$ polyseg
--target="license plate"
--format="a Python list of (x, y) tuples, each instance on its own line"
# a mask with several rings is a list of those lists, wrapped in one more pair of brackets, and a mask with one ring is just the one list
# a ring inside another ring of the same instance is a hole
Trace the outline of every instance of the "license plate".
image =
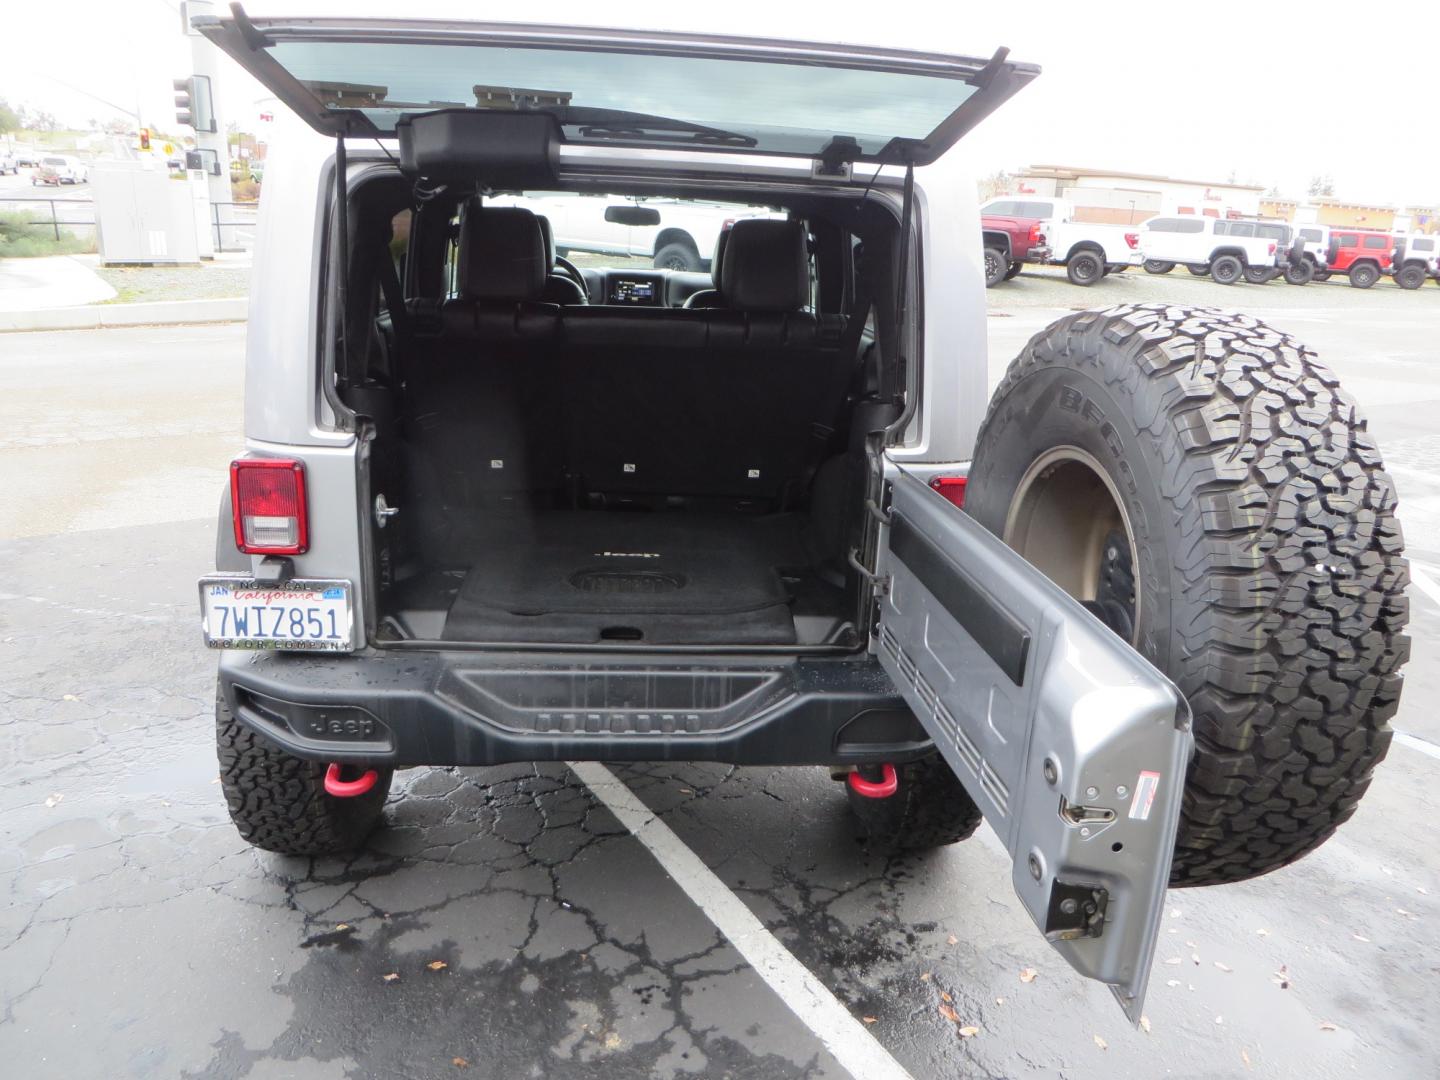
[(352, 645), (350, 582), (335, 580), (298, 579), (277, 585), (257, 582), (250, 577), (204, 577), (199, 582), (202, 623), (206, 646), (219, 649), (280, 649), (310, 651), (351, 651)]

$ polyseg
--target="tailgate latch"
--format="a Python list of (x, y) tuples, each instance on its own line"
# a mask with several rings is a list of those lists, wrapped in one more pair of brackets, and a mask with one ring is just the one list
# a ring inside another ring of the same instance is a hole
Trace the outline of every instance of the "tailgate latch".
[(1103, 934), (1106, 911), (1108, 906), (1108, 892), (1104, 887), (1063, 882), (1057, 879), (1052, 884), (1043, 932), (1048, 939), (1072, 940), (1085, 937), (1099, 938)]

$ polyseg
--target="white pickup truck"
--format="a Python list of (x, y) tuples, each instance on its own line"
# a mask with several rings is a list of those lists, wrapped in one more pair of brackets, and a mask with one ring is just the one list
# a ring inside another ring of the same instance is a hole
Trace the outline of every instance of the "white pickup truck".
[[(500, 197), (490, 200), (491, 205), (520, 205), (549, 220), (554, 234), (557, 253), (563, 256), (572, 251), (651, 258), (656, 269), (707, 271), (720, 234), (738, 219), (749, 217), (785, 217), (766, 208), (659, 198), (620, 197), (603, 194), (526, 193), (522, 196)], [(638, 226), (607, 219), (606, 210), (612, 206), (641, 207), (656, 211), (659, 223)]]
[(1049, 262), (1066, 266), (1068, 279), (1075, 285), (1090, 286), (1107, 274), (1140, 264), (1138, 226), (1073, 221), (1073, 208), (1068, 200), (1054, 197), (1020, 196), (1002, 196), (991, 200), (981, 208), (981, 214), (1041, 219), (1050, 252)]
[(1228, 285), (1247, 278), (1246, 270), (1256, 271), (1288, 268), (1289, 260), (1283, 239), (1266, 234), (1265, 223), (1250, 221), (1234, 221), (1194, 215), (1154, 217), (1141, 226), (1139, 245), (1142, 258), (1150, 272), (1165, 273), (1182, 263), (1195, 274), (1209, 274), (1216, 282)]

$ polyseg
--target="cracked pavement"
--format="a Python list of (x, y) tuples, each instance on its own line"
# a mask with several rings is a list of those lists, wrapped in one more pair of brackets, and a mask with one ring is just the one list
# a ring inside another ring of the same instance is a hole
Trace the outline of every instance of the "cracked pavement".
[[(442, 1077), (844, 1077), (813, 1033), (574, 774), (558, 764), (398, 773), (382, 829), (351, 859), (287, 859), (248, 849), (230, 825), (215, 777), (212, 719), (214, 657), (199, 645), (194, 578), (212, 567), (214, 510), (229, 458), (239, 446), (241, 325), (16, 335), (0, 338), (0, 468), (16, 487), (0, 516), (0, 1059), (13, 1077), (421, 1078)], [(1150, 1031), (1129, 1030), (1104, 988), (1078, 979), (1049, 951), (1011, 893), (1008, 866), (991, 834), (929, 856), (886, 860), (855, 843), (841, 789), (820, 769), (750, 769), (680, 762), (616, 767), (618, 775), (915, 1077), (1272, 1076), (1436, 1075), (1440, 1048), (1428, 1011), (1440, 990), (1439, 857), (1425, 842), (1440, 811), (1440, 761), (1397, 743), (1357, 817), (1316, 855), (1270, 877), (1229, 887), (1171, 893), (1147, 1004)], [(1393, 315), (1332, 317), (1318, 307), (1300, 326), (1366, 407), (1401, 486), (1403, 522), (1415, 557), (1440, 564), (1440, 482), (1430, 479), (1440, 443), (1430, 430), (1440, 379), (1414, 348), (1416, 329)], [(1415, 651), (1397, 729), (1440, 743), (1440, 724), (1423, 705), (1436, 682), (1440, 608), (1413, 592)], [(1056, 312), (1039, 304), (991, 319), (995, 369)], [(980, 1033), (963, 1039), (941, 1003)], [(1053, 307), (1076, 297), (1060, 285)]]

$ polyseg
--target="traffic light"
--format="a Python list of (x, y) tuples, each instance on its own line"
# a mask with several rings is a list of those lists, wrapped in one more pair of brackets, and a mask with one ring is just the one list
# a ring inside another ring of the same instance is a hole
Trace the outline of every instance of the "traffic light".
[(204, 76), (192, 76), (187, 78), (172, 80), (175, 93), (176, 117), (179, 124), (191, 127), (198, 132), (217, 132), (217, 128), (212, 101), (210, 79)]
[(150, 132), (148, 128), (141, 128), (139, 132), (139, 149), (143, 151), (147, 151), (151, 149), (150, 140)]

